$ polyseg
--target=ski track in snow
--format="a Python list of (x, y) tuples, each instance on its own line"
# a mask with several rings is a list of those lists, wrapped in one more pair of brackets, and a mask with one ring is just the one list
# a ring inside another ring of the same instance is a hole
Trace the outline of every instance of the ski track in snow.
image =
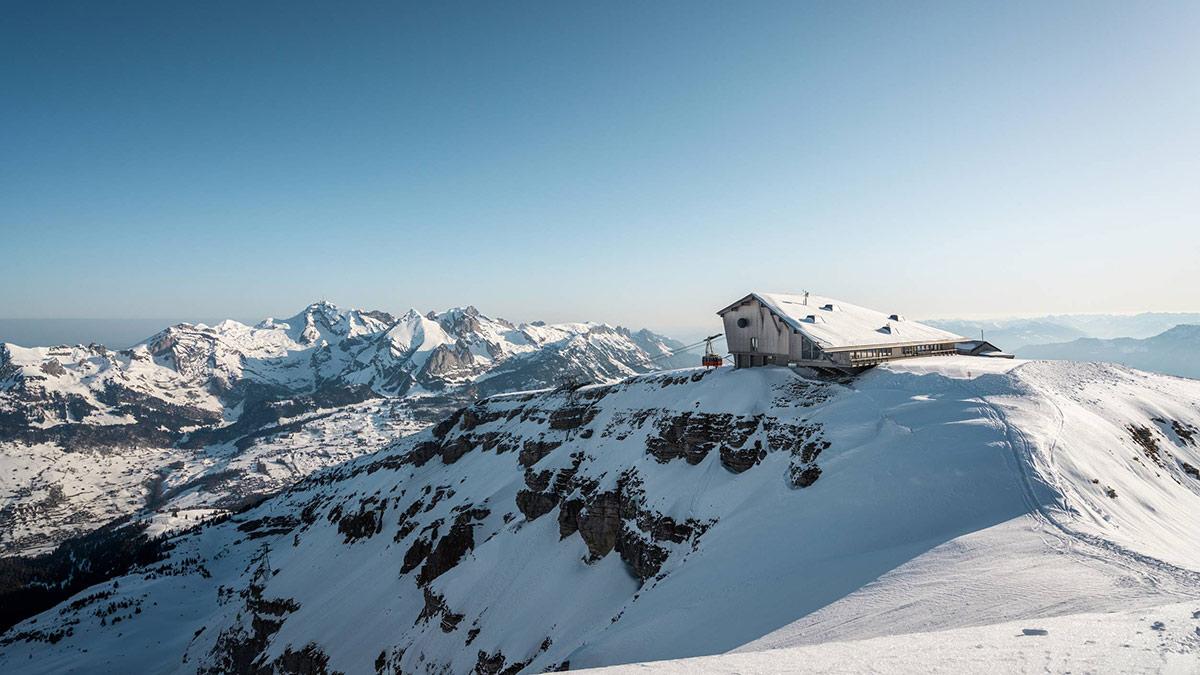
[[(1029, 512), (1016, 520), (953, 540), (887, 574), (875, 582), (789, 626), (734, 650), (739, 653), (882, 636), (893, 632), (944, 630), (949, 624), (928, 620), (927, 616), (947, 613), (954, 616), (954, 625), (984, 626), (1013, 615), (1052, 616), (1092, 610), (1116, 611), (1131, 606), (1151, 606), (1200, 596), (1200, 573), (1128, 548), (1108, 539), (1071, 526), (1072, 505), (1062, 501), (1070, 493), (1055, 462), (1067, 416), (1055, 392), (1035, 384), (1036, 400), (1054, 410), (1056, 431), (1039, 444), (982, 388), (979, 376), (955, 379), (964, 395), (980, 403), (990, 420), (1004, 432)], [(976, 569), (995, 569), (1006, 564), (1031, 566), (1030, 580), (1015, 575), (998, 588), (988, 574), (976, 574)], [(1055, 568), (1073, 568), (1081, 575), (1094, 575), (1096, 580), (1114, 580), (1118, 587), (1110, 588), (1067, 574), (1044, 583), (1035, 576), (1054, 577), (1038, 560), (1049, 556)], [(1004, 377), (1027, 384), (1039, 377), (1023, 378), (1021, 370), (1031, 365), (1018, 363)], [(729, 667), (716, 661), (690, 662), (688, 666), (723, 671)], [(983, 612), (974, 614), (957, 605), (984, 598)], [(758, 664), (759, 670), (778, 670), (786, 664), (767, 660)], [(1031, 536), (1037, 542), (1008, 550), (1009, 545)], [(1030, 603), (1020, 596), (1047, 598), (1046, 604)], [(1044, 456), (1046, 469), (1035, 474), (1034, 467), (1041, 466)], [(663, 672), (672, 672), (668, 661)], [(734, 660), (730, 664), (752, 663)]]
[[(1031, 473), (1031, 467), (1037, 464), (1037, 447), (1020, 428), (1011, 423), (1008, 417), (998, 406), (979, 394), (968, 379), (963, 386), (974, 394), (974, 398), (987, 407), (998, 424), (1002, 425), (1015, 456), (1015, 462), (1037, 531), (1045, 533), (1057, 540), (1057, 545), (1047, 540), (1047, 544), (1071, 553), (1099, 559), (1107, 563), (1116, 563), (1156, 585), (1161, 575), (1171, 577), (1179, 586), (1200, 589), (1200, 573), (1180, 567), (1155, 558), (1132, 551), (1112, 541), (1084, 533), (1070, 527), (1054, 515), (1053, 510), (1037, 497), (1035, 482), (1044, 477), (1050, 477), (1058, 494), (1064, 494), (1059, 473), (1053, 470), (1055, 452), (1065, 424), (1065, 414), (1053, 396), (1043, 393), (1043, 399), (1054, 408), (1059, 418), (1058, 430), (1050, 440), (1045, 459), (1051, 468), (1044, 476), (1034, 477)], [(1018, 366), (1014, 371), (1029, 365), (1025, 363)], [(1046, 531), (1046, 524), (1054, 531)]]

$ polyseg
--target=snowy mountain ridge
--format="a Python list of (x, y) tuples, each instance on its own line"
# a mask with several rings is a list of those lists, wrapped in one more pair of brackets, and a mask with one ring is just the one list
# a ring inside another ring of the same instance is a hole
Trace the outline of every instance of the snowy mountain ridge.
[[(288, 320), (269, 319), (253, 327), (229, 319), (215, 326), (180, 324), (166, 329), (129, 350), (111, 351), (100, 345), (29, 348), (0, 343), (0, 435), (46, 437), (28, 430), (46, 430), (60, 425), (121, 426), (157, 416), (182, 418), (196, 425), (234, 422), (246, 406), (269, 400), (306, 395), (349, 402), (375, 397), (432, 394), (466, 386), (490, 392), (489, 379), (521, 379), (523, 369), (545, 371), (538, 358), (566, 367), (561, 374), (589, 381), (605, 381), (647, 371), (677, 343), (645, 331), (638, 333), (600, 323), (516, 324), (486, 317), (471, 306), (423, 315), (412, 310), (398, 318), (379, 312), (341, 310), (328, 303), (315, 303)], [(529, 385), (547, 383), (530, 374)]]
[(268, 319), (254, 326), (234, 321), (169, 327), (130, 349), (114, 351), (99, 345), (30, 348), (0, 344), (0, 549), (7, 555), (46, 552), (59, 542), (123, 516), (144, 511), (148, 518), (184, 509), (197, 518), (232, 509), (285, 486), (314, 469), (345, 461), (383, 438), (417, 430), (478, 397), (503, 391), (552, 386), (565, 379), (605, 382), (671, 365), (676, 342), (652, 333), (593, 323), (520, 324), (490, 318), (469, 306), (438, 313), (410, 311), (398, 317), (382, 312), (340, 308), (321, 301), (286, 319)]
[(946, 631), (1115, 611), (1165, 618), (1160, 649), (1200, 653), (1181, 603), (1200, 603), (1200, 383), (1106, 365), (932, 357), (884, 365), (849, 381), (811, 380), (785, 368), (671, 372), (631, 377), (618, 383), (495, 396), (462, 409), (431, 429), (387, 444), (377, 452), (319, 472), (262, 505), (172, 539), (160, 560), (88, 589), (0, 637), (0, 668), (13, 673), (146, 670), (180, 672), (531, 672)]

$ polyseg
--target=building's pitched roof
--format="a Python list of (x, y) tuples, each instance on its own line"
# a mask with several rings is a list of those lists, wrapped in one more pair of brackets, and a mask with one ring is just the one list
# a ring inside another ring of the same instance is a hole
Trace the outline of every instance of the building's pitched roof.
[(772, 293), (753, 293), (717, 313), (722, 314), (750, 298), (755, 298), (792, 328), (804, 334), (825, 350), (830, 350), (881, 345), (899, 345), (964, 341), (964, 337), (924, 324), (906, 319), (900, 314), (891, 314), (853, 305), (834, 299), (813, 294), (799, 295)]
[(970, 339), (957, 343), (960, 349), (987, 351), (1002, 351), (995, 345), (985, 340), (975, 339)]
[(957, 343), (957, 352), (978, 355), (1001, 356), (1008, 358), (1014, 358), (1013, 354), (1005, 352), (993, 344), (985, 340), (972, 339)]

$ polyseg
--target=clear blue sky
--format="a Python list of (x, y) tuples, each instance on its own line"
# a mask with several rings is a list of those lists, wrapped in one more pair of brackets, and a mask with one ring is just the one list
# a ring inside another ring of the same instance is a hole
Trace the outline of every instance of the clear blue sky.
[(1061, 2), (911, 3), (687, 2), (401, 3), (6, 2), (0, 26), (0, 317), (254, 317), (291, 314), (312, 300), (392, 310), (468, 304), (510, 319), (588, 319), (681, 332), (701, 331), (717, 307), (749, 290), (809, 290), (919, 316), (1200, 309), (1200, 3)]

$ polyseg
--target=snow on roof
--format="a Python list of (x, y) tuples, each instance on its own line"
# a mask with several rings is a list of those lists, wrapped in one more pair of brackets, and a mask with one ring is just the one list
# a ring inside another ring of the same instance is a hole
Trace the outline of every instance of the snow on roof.
[[(751, 293), (747, 298), (757, 299), (793, 329), (805, 335), (825, 350), (882, 345), (939, 343), (963, 341), (963, 337), (925, 324), (904, 319), (894, 320), (886, 313), (854, 305), (838, 300), (813, 294), (799, 295), (772, 293)], [(739, 302), (718, 312), (723, 314)], [(899, 312), (893, 315), (903, 317)]]
[(985, 351), (1001, 351), (997, 346), (985, 340), (975, 339), (969, 339), (958, 343), (959, 348), (964, 349), (973, 349), (981, 347), (986, 347)]

